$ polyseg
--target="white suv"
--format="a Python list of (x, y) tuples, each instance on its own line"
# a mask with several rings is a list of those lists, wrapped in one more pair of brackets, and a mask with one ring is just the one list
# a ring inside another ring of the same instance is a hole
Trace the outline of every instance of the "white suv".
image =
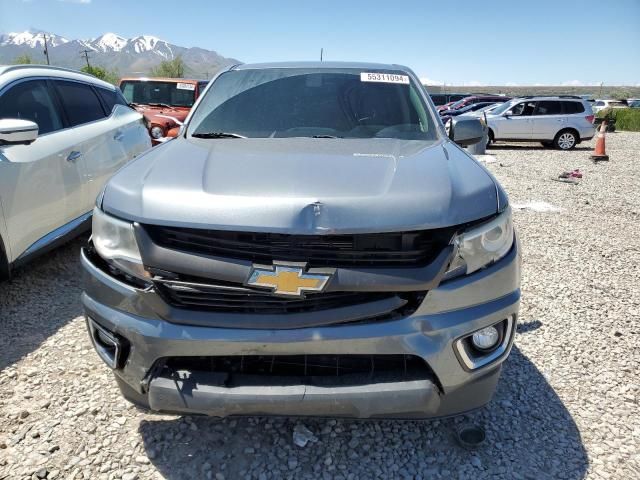
[(88, 226), (95, 199), (111, 175), (124, 164), (150, 147), (150, 140), (140, 114), (129, 107), (117, 88), (94, 77), (70, 70), (44, 66), (0, 66), (0, 278), (8, 277), (12, 268), (44, 252)]
[(532, 96), (517, 98), (505, 103), (486, 115), (489, 132), (489, 143), (496, 141), (523, 142), (539, 141), (546, 147), (554, 147), (564, 150), (569, 150), (582, 141), (591, 139), (595, 133), (593, 123), (594, 117), (590, 103), (577, 96)]

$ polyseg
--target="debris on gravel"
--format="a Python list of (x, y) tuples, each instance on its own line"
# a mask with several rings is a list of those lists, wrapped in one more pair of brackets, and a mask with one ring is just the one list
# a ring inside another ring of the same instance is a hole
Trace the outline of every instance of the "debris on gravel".
[[(611, 161), (594, 164), (589, 158), (594, 142), (583, 143), (568, 152), (544, 149), (536, 144), (516, 145), (497, 144), (487, 152), (497, 161), (482, 162), (506, 187), (513, 205), (544, 201), (560, 211), (513, 210), (523, 253), (522, 307), (514, 350), (507, 361), (494, 399), (487, 408), (462, 417), (427, 421), (304, 419), (248, 417), (223, 419), (147, 414), (122, 399), (110, 372), (93, 353), (80, 307), (81, 279), (78, 251), (85, 239), (78, 239), (18, 271), (12, 281), (0, 285), (0, 479), (245, 479), (481, 479), (613, 479), (640, 478), (640, 379), (640, 166), (640, 134), (612, 133), (606, 140)], [(462, 422), (485, 427), (486, 441), (472, 451), (458, 446), (454, 433)], [(579, 184), (570, 186), (550, 180), (560, 172), (576, 169), (585, 174)]]

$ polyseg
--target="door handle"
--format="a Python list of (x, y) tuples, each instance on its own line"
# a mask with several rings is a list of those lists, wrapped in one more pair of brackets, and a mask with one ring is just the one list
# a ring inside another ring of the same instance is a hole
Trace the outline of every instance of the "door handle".
[(121, 132), (119, 132), (114, 135), (113, 139), (117, 141), (122, 141), (124, 137), (123, 133)]
[(82, 153), (78, 151), (71, 151), (67, 157), (66, 160), (70, 162), (74, 162), (82, 156)]

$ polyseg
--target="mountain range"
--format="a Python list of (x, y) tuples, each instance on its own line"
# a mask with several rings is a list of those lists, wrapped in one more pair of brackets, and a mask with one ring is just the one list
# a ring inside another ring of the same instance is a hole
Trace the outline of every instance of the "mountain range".
[(46, 34), (50, 61), (52, 65), (78, 69), (87, 64), (84, 52), (86, 50), (91, 65), (117, 71), (119, 76), (134, 75), (147, 75), (153, 67), (157, 66), (160, 62), (181, 56), (185, 64), (185, 77), (207, 78), (224, 66), (239, 61), (221, 55), (214, 51), (195, 47), (188, 48), (172, 44), (151, 35), (142, 35), (129, 38), (125, 38), (114, 33), (106, 33), (94, 39), (69, 39), (53, 33), (36, 30), (29, 30), (24, 32), (0, 34), (0, 64), (12, 64), (18, 56), (28, 54), (35, 63), (46, 63), (44, 52), (44, 38)]

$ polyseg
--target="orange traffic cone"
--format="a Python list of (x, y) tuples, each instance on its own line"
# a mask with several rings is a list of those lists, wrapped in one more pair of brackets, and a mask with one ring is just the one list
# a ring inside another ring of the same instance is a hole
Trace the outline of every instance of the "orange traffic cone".
[(605, 151), (605, 137), (607, 125), (606, 124), (606, 120), (604, 120), (601, 125), (597, 137), (595, 148), (593, 153), (590, 157), (594, 162), (603, 161), (608, 161), (609, 157)]

